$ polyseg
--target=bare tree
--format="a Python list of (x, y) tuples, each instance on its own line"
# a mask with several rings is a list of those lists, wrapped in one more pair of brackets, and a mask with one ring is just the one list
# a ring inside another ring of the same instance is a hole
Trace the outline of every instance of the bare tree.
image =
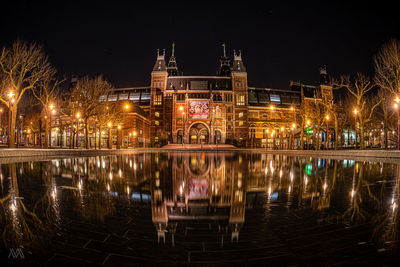
[(392, 40), (387, 43), (383, 45), (379, 53), (374, 58), (375, 75), (374, 80), (379, 87), (392, 93), (398, 95), (400, 94), (400, 41), (396, 40)]
[(374, 87), (374, 85), (369, 78), (358, 72), (357, 75), (353, 81), (351, 80), (349, 76), (341, 76), (340, 82), (339, 86), (346, 88), (348, 92), (348, 96), (353, 105), (358, 121), (360, 129), (360, 148), (364, 150), (364, 141), (365, 125), (371, 121), (373, 115), (375, 110), (379, 105), (383, 99), (376, 99), (376, 104), (371, 102), (372, 98), (368, 94)]
[[(12, 113), (10, 132), (12, 133), (15, 128), (17, 115), (18, 105), (22, 97), (27, 90), (34, 89), (38, 83), (46, 77), (52, 76), (55, 72), (43, 50), (42, 47), (35, 44), (28, 44), (22, 41), (18, 40), (10, 47), (3, 47), (0, 56), (0, 65), (1, 69), (0, 80), (0, 101), (10, 108)], [(15, 135), (11, 133), (11, 137), (9, 141), (11, 147), (15, 147)], [(12, 91), (13, 104), (9, 98)]]
[(92, 79), (87, 76), (79, 80), (75, 86), (72, 91), (72, 99), (78, 103), (77, 108), (81, 115), (84, 122), (85, 128), (85, 147), (89, 149), (89, 124), (90, 120), (95, 116), (101, 103), (101, 100), (103, 96), (107, 95), (108, 92), (112, 90), (112, 86), (109, 82), (105, 81), (101, 75)]
[(51, 119), (52, 113), (56, 112), (56, 108), (55, 104), (57, 99), (58, 94), (57, 89), (59, 85), (62, 81), (59, 81), (50, 76), (46, 77), (38, 83), (36, 88), (32, 90), (33, 95), (43, 108), (42, 112), (45, 116), (44, 115), (45, 121), (45, 147), (47, 147), (51, 141), (49, 138), (51, 129), (49, 129), (49, 125), (48, 120)]

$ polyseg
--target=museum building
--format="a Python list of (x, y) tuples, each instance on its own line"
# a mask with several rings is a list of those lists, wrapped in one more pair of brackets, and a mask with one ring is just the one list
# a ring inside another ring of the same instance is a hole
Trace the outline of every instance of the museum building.
[[(300, 105), (302, 101), (315, 102), (319, 91), (323, 88), (331, 88), (327, 82), (322, 82), (318, 85), (306, 85), (299, 82), (291, 82), (288, 90), (265, 88), (249, 87), (246, 68), (243, 62), (241, 51), (233, 51), (233, 61), (227, 54), (223, 44), (223, 54), (219, 60), (219, 67), (215, 76), (183, 76), (179, 70), (175, 54), (175, 47), (173, 43), (171, 57), (166, 61), (165, 48), (161, 54), (157, 49), (157, 57), (151, 75), (151, 82), (149, 87), (126, 88), (119, 88), (109, 95), (107, 101), (129, 101), (137, 104), (147, 115), (149, 130), (149, 135), (143, 138), (143, 146), (162, 146), (170, 143), (179, 144), (231, 144), (250, 147), (270, 147), (289, 148), (293, 141), (290, 138), (300, 131), (291, 129), (293, 124), (298, 124)], [(321, 81), (327, 80), (326, 70), (322, 69), (321, 74)]]

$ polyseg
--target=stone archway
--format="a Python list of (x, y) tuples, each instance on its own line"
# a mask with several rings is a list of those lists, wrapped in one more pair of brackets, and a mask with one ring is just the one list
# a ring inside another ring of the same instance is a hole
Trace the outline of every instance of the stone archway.
[(206, 125), (202, 123), (195, 123), (190, 127), (189, 134), (189, 143), (192, 144), (208, 144), (209, 142), (209, 135), (210, 137), (209, 131)]

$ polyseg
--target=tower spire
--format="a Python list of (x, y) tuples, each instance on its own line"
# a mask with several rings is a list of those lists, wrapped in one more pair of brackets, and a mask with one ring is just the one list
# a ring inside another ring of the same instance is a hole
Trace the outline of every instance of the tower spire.
[(222, 76), (230, 76), (231, 72), (231, 67), (230, 60), (226, 55), (226, 48), (225, 41), (222, 45), (223, 49), (223, 56), (221, 56), (219, 62), (220, 60), (220, 66), (218, 72), (217, 70), (217, 75)]
[(173, 41), (172, 46), (172, 51), (171, 56), (168, 63), (167, 69), (169, 76), (178, 76), (178, 69), (175, 56), (174, 53), (175, 44)]
[(223, 56), (226, 57), (226, 52), (225, 45), (225, 41), (222, 45), (223, 49)]

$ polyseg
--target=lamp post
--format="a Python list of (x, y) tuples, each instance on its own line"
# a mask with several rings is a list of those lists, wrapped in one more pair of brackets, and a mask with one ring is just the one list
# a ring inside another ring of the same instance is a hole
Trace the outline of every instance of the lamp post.
[(8, 148), (12, 147), (11, 146), (11, 114), (12, 104), (14, 103), (14, 99), (13, 96), (15, 95), (11, 90), (8, 94), (9, 100), (9, 110), (8, 127)]
[(52, 133), (51, 135), (52, 131), (52, 113), (55, 113), (54, 106), (55, 105), (51, 104), (49, 106), (50, 113), (49, 111), (49, 134), (48, 132), (49, 136), (49, 148), (51, 149), (52, 147), (52, 143), (51, 139)]
[[(309, 150), (309, 133), (307, 130), (307, 150)], [(307, 126), (306, 130), (311, 124), (310, 120), (307, 120), (306, 123), (306, 128)]]
[(326, 118), (326, 148), (328, 151), (329, 145), (329, 119), (330, 119), (329, 115), (326, 115), (325, 120)]
[(3, 137), (2, 139), (3, 135), (2, 137), (3, 130), (2, 125), (2, 120), (1, 119), (3, 111), (3, 108), (0, 108), (0, 138), (2, 143), (3, 141)]
[(77, 132), (76, 130), (77, 134), (77, 142), (76, 140), (77, 149), (79, 149), (79, 125), (80, 115), (79, 111), (76, 115), (77, 121)]
[(398, 137), (398, 145), (397, 149), (400, 150), (400, 112), (399, 110), (400, 98), (398, 97), (397, 96), (395, 100), (396, 104), (395, 102), (395, 107), (397, 111), (398, 123), (398, 133), (397, 131)]
[(135, 131), (133, 131), (133, 139), (134, 137), (133, 142), (133, 146), (135, 149), (136, 143), (136, 138), (137, 132)]
[(294, 138), (294, 130), (296, 126), (296, 125), (297, 124), (293, 123), (291, 128), (292, 130), (292, 143), (291, 146), (293, 151), (294, 149), (294, 143), (295, 145)]
[(357, 148), (357, 118), (358, 110), (356, 109), (354, 109), (353, 112), (355, 116), (355, 151)]
[[(185, 112), (182, 111), (184, 110), (183, 106), (180, 106), (179, 109), (182, 113), (182, 121), (184, 120), (184, 116)], [(181, 141), (183, 147), (184, 144), (184, 132), (185, 128), (184, 127), (182, 131), (182, 135), (181, 139), (182, 139)]]
[(112, 124), (110, 121), (108, 124), (109, 131), (108, 136), (108, 148), (111, 149), (112, 149), (112, 141), (111, 132)]

